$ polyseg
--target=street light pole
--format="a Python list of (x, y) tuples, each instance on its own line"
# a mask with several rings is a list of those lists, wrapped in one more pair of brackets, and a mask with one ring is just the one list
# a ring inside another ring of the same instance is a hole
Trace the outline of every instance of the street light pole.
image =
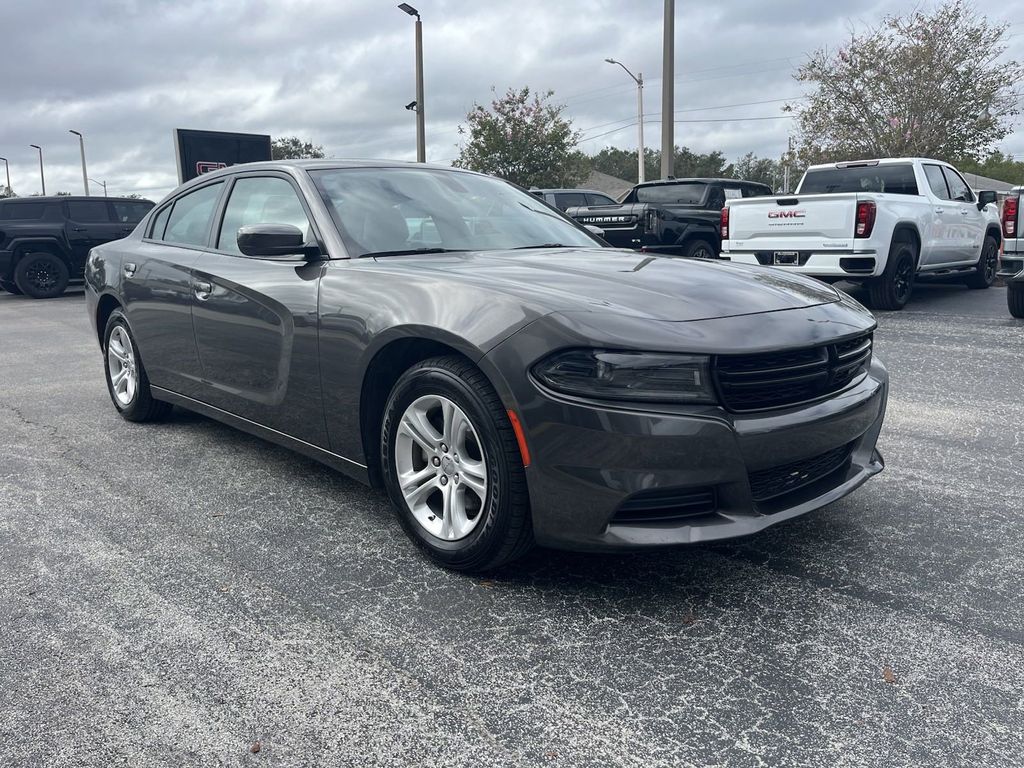
[(661, 178), (666, 179), (674, 175), (674, 22), (675, 0), (665, 0), (663, 28), (663, 60), (662, 127)]
[(0, 159), (5, 163), (6, 175), (6, 194), (8, 195), (12, 194), (10, 182), (9, 165), (7, 158), (0, 157)]
[(622, 63), (612, 58), (606, 58), (605, 61), (612, 64), (617, 64), (624, 69), (629, 76), (636, 82), (637, 86), (638, 114), (638, 183), (643, 183), (645, 180), (645, 154), (643, 128), (644, 124), (643, 107), (643, 81), (642, 72), (635, 75)]
[(417, 135), (417, 162), (426, 162), (425, 151), (425, 119), (423, 69), (422, 36), (422, 23), (419, 12), (407, 3), (401, 3), (397, 7), (410, 15), (416, 17), (415, 25), (416, 103), (415, 107)]
[(78, 136), (80, 143), (80, 148), (82, 168), (83, 182), (85, 196), (89, 196), (89, 190), (84, 144), (84, 137), (80, 132), (73, 130), (69, 130), (70, 133)]
[(107, 197), (107, 183), (104, 181), (94, 180), (90, 178), (89, 180), (102, 186), (103, 192), (104, 197)]
[(33, 144), (29, 147), (38, 149), (39, 157), (40, 177), (41, 181), (42, 193), (45, 197), (46, 192), (45, 187), (45, 180), (43, 166), (43, 152), (42, 147)]

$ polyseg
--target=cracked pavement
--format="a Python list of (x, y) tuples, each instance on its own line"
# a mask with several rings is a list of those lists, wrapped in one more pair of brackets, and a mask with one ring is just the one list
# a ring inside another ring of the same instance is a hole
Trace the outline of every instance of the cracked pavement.
[(427, 562), (405, 537), (383, 496), (302, 457), (180, 409), (163, 425), (136, 425), (121, 421), (110, 404), (80, 291), (50, 302), (0, 296), (0, 766), (638, 766), (1007, 766), (1024, 764), (1024, 327), (1006, 313), (1005, 288), (921, 287), (904, 313), (880, 313), (876, 345), (893, 378), (888, 418), (880, 440), (887, 471), (840, 503), (748, 539), (669, 551), (612, 557), (540, 551), (485, 580), (448, 573)]

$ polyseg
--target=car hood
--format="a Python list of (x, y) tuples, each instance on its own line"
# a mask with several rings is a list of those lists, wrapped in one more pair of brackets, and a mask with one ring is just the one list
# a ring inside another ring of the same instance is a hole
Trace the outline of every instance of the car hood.
[(442, 273), (446, 279), (478, 285), (481, 289), (514, 295), (547, 311), (584, 311), (607, 312), (666, 321), (690, 321), (796, 309), (839, 301), (838, 291), (821, 282), (775, 269), (732, 264), (725, 261), (704, 261), (679, 259), (610, 248), (554, 248), (508, 251), (491, 251), (388, 257), (378, 260), (379, 266), (420, 275)]

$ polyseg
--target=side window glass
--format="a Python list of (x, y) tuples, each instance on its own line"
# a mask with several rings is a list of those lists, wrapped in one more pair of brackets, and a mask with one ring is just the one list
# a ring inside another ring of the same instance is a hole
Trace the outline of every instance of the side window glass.
[(609, 205), (614, 205), (615, 201), (610, 198), (603, 195), (591, 194), (586, 195), (588, 205), (594, 206)]
[(584, 193), (560, 193), (556, 195), (556, 207), (563, 211), (571, 207), (578, 207), (587, 205)]
[(168, 205), (159, 212), (154, 218), (149, 235), (150, 238), (162, 241), (166, 225), (172, 206)]
[(959, 174), (951, 169), (943, 167), (942, 171), (945, 175), (950, 192), (951, 199), (962, 202), (974, 202), (974, 196), (969, 186)]
[(121, 223), (136, 224), (141, 220), (152, 206), (145, 203), (119, 201), (111, 203), (114, 208), (117, 221)]
[(924, 171), (930, 188), (933, 194), (940, 199), (949, 200), (950, 196), (940, 166), (929, 164), (924, 164)]
[(305, 234), (307, 241), (311, 238), (310, 226), (308, 218), (293, 187), (285, 179), (274, 177), (243, 177), (236, 181), (223, 217), (217, 241), (217, 249), (240, 255), (237, 243), (237, 233), (241, 227), (259, 224), (287, 224), (297, 227)]
[(103, 222), (105, 223), (110, 221), (107, 205), (106, 201), (70, 201), (67, 203), (68, 209), (68, 216), (72, 221), (85, 223), (96, 222)]
[(210, 225), (219, 195), (223, 186), (223, 182), (218, 182), (185, 195), (176, 200), (167, 223), (166, 230), (163, 238), (165, 242), (184, 245), (203, 246), (207, 244)]

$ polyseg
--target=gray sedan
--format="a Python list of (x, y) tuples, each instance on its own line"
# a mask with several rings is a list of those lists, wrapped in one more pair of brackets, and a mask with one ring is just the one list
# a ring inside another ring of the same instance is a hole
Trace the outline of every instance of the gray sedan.
[(823, 506), (851, 492), (884, 466), (875, 446), (887, 402), (887, 372), (872, 354), (873, 316), (847, 295), (813, 280), (758, 267), (676, 259), (612, 249), (538, 198), (498, 179), (464, 171), (418, 164), (308, 161), (240, 165), (205, 175), (183, 185), (150, 212), (130, 237), (94, 248), (86, 266), (87, 300), (114, 408), (132, 422), (160, 419), (176, 404), (283, 445), (387, 491), (408, 534), (443, 566), (482, 571), (515, 559), (534, 545), (602, 552), (671, 545), (743, 535)]

